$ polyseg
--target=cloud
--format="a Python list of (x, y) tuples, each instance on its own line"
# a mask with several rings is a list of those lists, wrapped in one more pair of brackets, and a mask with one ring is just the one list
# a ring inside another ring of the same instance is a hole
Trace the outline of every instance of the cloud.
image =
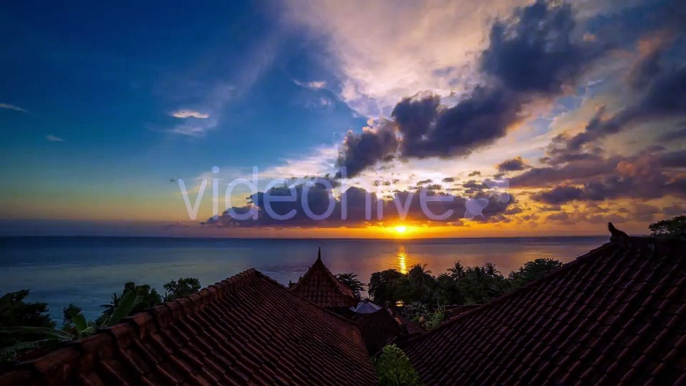
[(5, 109), (17, 111), (22, 112), (28, 112), (28, 111), (22, 108), (15, 105), (0, 103), (0, 109)]
[[(583, 70), (606, 50), (598, 41), (586, 41), (574, 42), (575, 21), (569, 4), (553, 5), (541, 0), (530, 6), (516, 9), (512, 17), (497, 22), (491, 27), (489, 47), (480, 55), (480, 68), (486, 76), (485, 83), (475, 87), (452, 107), (441, 106), (441, 96), (431, 93), (422, 93), (401, 100), (392, 111), (392, 118), (400, 138), (398, 151), (401, 158), (465, 157), (505, 136), (509, 128), (523, 119), (522, 112), (524, 105), (533, 101), (542, 95), (547, 98), (560, 93), (565, 85), (572, 84)], [(345, 163), (368, 166), (395, 154), (396, 150), (389, 146), (384, 148), (387, 152), (364, 153), (362, 162), (350, 158), (355, 155), (348, 151), (341, 156)], [(367, 143), (381, 142), (366, 138)], [(367, 138), (375, 133), (363, 133)], [(347, 141), (353, 142), (350, 132)]]
[(666, 52), (663, 50), (656, 50), (657, 55), (650, 54), (642, 61), (649, 61), (639, 65), (640, 69), (634, 69), (630, 83), (637, 95), (636, 100), (617, 112), (608, 116), (605, 107), (600, 108), (594, 117), (586, 126), (584, 131), (567, 140), (567, 149), (571, 152), (578, 151), (584, 146), (610, 135), (618, 133), (638, 124), (653, 120), (660, 120), (686, 117), (686, 66), (682, 64), (669, 65), (665, 63), (658, 64), (658, 59)]
[(664, 133), (659, 139), (662, 141), (669, 142), (679, 140), (686, 139), (686, 122), (681, 122), (678, 129), (677, 130)]
[[(381, 199), (375, 194), (358, 187), (349, 187), (341, 197), (334, 197), (333, 191), (323, 183), (310, 181), (291, 187), (282, 186), (271, 188), (268, 193), (272, 197), (291, 197), (290, 201), (271, 201), (272, 214), (268, 213), (265, 202), (266, 192), (260, 192), (249, 197), (247, 206), (233, 208), (236, 214), (245, 214), (253, 208), (258, 211), (257, 219), (238, 220), (233, 217), (228, 210), (216, 218), (210, 218), (202, 225), (225, 227), (300, 227), (304, 228), (347, 227), (355, 227), (393, 223), (399, 221), (410, 224), (426, 224), (430, 222), (461, 224), (466, 208), (467, 199), (463, 197), (437, 193), (429, 189), (424, 190), (427, 197), (443, 198), (443, 201), (426, 201), (425, 205), (431, 213), (425, 211), (422, 207), (420, 190), (395, 192), (395, 199)], [(500, 222), (509, 220), (502, 216), (514, 200), (505, 202), (500, 200), (486, 192), (482, 192), (480, 196), (487, 204), (483, 211), (483, 217), (480, 221)], [(330, 215), (323, 219), (315, 219), (307, 215), (303, 202), (306, 202), (307, 210), (316, 215), (321, 215), (329, 211)], [(441, 219), (428, 217), (432, 214), (438, 216), (446, 213), (451, 215)], [(276, 216), (284, 216), (292, 212), (292, 217), (280, 220)], [(345, 202), (346, 214), (343, 219), (343, 202)], [(382, 215), (378, 217), (379, 207)]]
[(46, 140), (50, 142), (64, 142), (64, 139), (58, 137), (53, 135), (46, 135)]
[(516, 158), (505, 161), (496, 166), (499, 172), (520, 171), (530, 168), (530, 166), (520, 157), (516, 157)]
[(585, 181), (591, 178), (614, 172), (621, 159), (617, 157), (607, 159), (600, 157), (584, 158), (576, 160), (570, 160), (561, 166), (557, 166), (532, 168), (519, 175), (510, 178), (511, 187), (546, 187), (556, 183), (567, 181), (574, 182)]
[(553, 205), (562, 204), (572, 201), (581, 199), (584, 195), (584, 191), (579, 188), (571, 186), (559, 186), (550, 190), (542, 192), (534, 196), (534, 200), (542, 202)]
[(564, 3), (559, 6), (552, 6), (548, 1), (538, 0), (530, 6), (516, 9), (510, 19), (497, 21), (490, 30), (490, 45), (481, 55), (481, 70), (505, 84), (508, 89), (519, 92), (550, 94), (559, 94), (563, 85), (573, 83), (587, 65), (605, 52), (606, 48), (596, 40), (579, 39), (574, 36), (576, 24), (570, 4)]
[(299, 86), (312, 89), (317, 90), (325, 88), (327, 84), (326, 83), (325, 81), (316, 81), (304, 82), (296, 80), (294, 80), (294, 83)]
[(374, 165), (395, 152), (397, 148), (398, 144), (395, 131), (395, 124), (391, 121), (385, 120), (381, 120), (376, 127), (366, 127), (361, 134), (357, 135), (351, 131), (347, 133), (343, 143), (341, 155), (338, 161), (338, 165), (346, 168), (347, 177), (353, 177), (359, 174), (363, 170)]
[(285, 35), (278, 25), (245, 52), (241, 61), (229, 61), (224, 51), (211, 50), (202, 62), (220, 63), (228, 69), (218, 76), (211, 70), (212, 66), (208, 67), (203, 66), (186, 74), (175, 73), (163, 83), (157, 93), (165, 96), (174, 95), (174, 104), (181, 99), (188, 101), (186, 105), (198, 106), (198, 110), (184, 109), (170, 113), (171, 116), (191, 122), (185, 122), (163, 130), (166, 132), (194, 137), (200, 137), (217, 128), (225, 113), (227, 105), (243, 97), (261, 78), (268, 69), (272, 66), (275, 59), (282, 48), (282, 42)]
[(341, 82), (339, 93), (342, 100), (361, 115), (369, 117), (388, 116), (394, 105), (402, 98), (424, 90), (431, 90), (437, 95), (444, 97), (464, 91), (464, 83), (473, 81), (475, 54), (483, 48), (485, 39), (484, 33), (493, 17), (508, 15), (515, 6), (525, 4), (530, 0), (492, 0), (487, 6), (471, 0), (435, 0), (423, 2), (411, 1), (381, 0), (372, 2), (361, 0), (342, 1), (330, 0), (316, 1), (293, 0), (285, 2), (286, 8), (282, 14), (286, 23), (300, 29), (305, 28), (315, 41), (325, 41), (333, 58), (326, 58), (327, 65), (332, 62)]
[(407, 98), (400, 102), (393, 111), (393, 116), (398, 124), (398, 131), (403, 135), (400, 149), (401, 156), (408, 158), (447, 157), (467, 156), (474, 150), (489, 144), (505, 135), (509, 126), (517, 121), (522, 101), (519, 96), (499, 87), (478, 86), (469, 96), (450, 108), (440, 106), (436, 97), (428, 96), (418, 100)]
[(185, 119), (187, 118), (206, 119), (210, 117), (210, 115), (206, 113), (202, 113), (194, 110), (183, 109), (172, 112), (170, 115), (176, 118)]
[[(677, 170), (686, 167), (686, 152), (680, 151), (658, 154), (649, 151), (645, 151), (635, 156), (621, 158), (615, 157), (607, 161), (602, 168), (598, 167), (597, 171), (591, 175), (591, 169), (580, 169), (574, 166), (569, 169), (564, 168), (556, 169), (549, 168), (543, 169), (533, 169), (526, 173), (512, 179), (513, 186), (517, 184), (522, 185), (523, 179), (530, 185), (548, 186), (559, 181), (564, 183), (553, 188), (536, 193), (531, 197), (536, 201), (552, 204), (562, 204), (574, 201), (601, 201), (620, 198), (655, 199), (667, 196), (685, 197), (686, 193), (686, 178)], [(606, 168), (611, 164), (615, 165), (614, 169)], [(534, 171), (538, 170), (536, 174), (527, 174)]]
[(205, 135), (209, 128), (203, 126), (195, 125), (187, 124), (189, 125), (178, 125), (169, 130), (171, 133), (183, 135), (191, 137), (201, 137)]

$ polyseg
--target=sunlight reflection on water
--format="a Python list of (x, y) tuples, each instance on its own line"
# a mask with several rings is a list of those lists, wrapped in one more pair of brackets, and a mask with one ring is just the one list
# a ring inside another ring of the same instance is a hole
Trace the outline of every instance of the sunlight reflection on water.
[(404, 274), (408, 273), (407, 272), (407, 268), (406, 261), (407, 256), (406, 251), (404, 245), (400, 245), (398, 251), (398, 263), (399, 271)]

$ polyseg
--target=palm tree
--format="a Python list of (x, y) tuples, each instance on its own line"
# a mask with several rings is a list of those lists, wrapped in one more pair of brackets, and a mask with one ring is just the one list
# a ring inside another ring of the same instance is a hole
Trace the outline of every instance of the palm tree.
[(497, 270), (495, 264), (487, 262), (484, 266), (485, 270), (485, 272), (488, 276), (495, 277), (500, 276), (500, 274), (501, 274), (499, 270)]
[(453, 278), (463, 278), (465, 275), (465, 269), (463, 265), (462, 265), (460, 261), (456, 261), (458, 262), (455, 262), (454, 267), (449, 268), (448, 271)]
[(356, 298), (360, 298), (360, 292), (365, 290), (364, 289), (365, 284), (358, 280), (356, 274), (352, 273), (343, 273), (335, 275), (335, 278), (351, 290)]

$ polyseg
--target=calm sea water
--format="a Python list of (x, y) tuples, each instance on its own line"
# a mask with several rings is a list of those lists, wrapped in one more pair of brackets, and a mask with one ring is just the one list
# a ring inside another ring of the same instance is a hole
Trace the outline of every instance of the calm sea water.
[(31, 289), (30, 300), (48, 302), (52, 318), (61, 321), (61, 309), (70, 303), (83, 307), (84, 313), (89, 319), (100, 315), (100, 305), (108, 302), (112, 293), (120, 291), (126, 281), (151, 284), (163, 293), (162, 283), (181, 277), (197, 277), (204, 287), (252, 267), (284, 284), (298, 279), (316, 259), (318, 246), (322, 248), (322, 258), (333, 273), (355, 272), (365, 284), (373, 272), (391, 268), (405, 272), (415, 264), (426, 264), (435, 276), (459, 260), (467, 267), (492, 262), (505, 274), (536, 258), (548, 257), (567, 262), (606, 242), (607, 237), (474, 239), (392, 240), (295, 239), (291, 240), (271, 239), (221, 239), (70, 237), (35, 237), (29, 238), (0, 238), (0, 293), (23, 289)]

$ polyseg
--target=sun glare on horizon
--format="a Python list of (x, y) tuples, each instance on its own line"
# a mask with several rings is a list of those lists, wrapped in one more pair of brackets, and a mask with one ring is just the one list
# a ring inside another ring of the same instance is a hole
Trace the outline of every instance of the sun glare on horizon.
[(397, 233), (402, 234), (406, 232), (407, 228), (407, 227), (403, 225), (399, 225), (394, 228)]

